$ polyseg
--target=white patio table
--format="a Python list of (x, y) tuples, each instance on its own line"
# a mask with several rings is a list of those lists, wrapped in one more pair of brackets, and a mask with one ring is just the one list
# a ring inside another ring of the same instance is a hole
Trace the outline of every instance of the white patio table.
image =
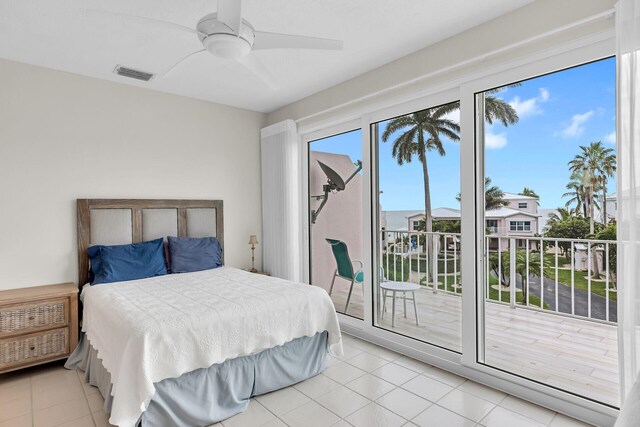
[(419, 325), (415, 295), (416, 290), (420, 289), (420, 285), (414, 283), (397, 281), (387, 281), (381, 283), (380, 286), (383, 292), (383, 307), (381, 317), (381, 319), (384, 318), (384, 314), (386, 310), (386, 304), (388, 295), (388, 291), (392, 293), (392, 327), (395, 327), (395, 312), (396, 294), (400, 292), (404, 295), (398, 298), (402, 299), (404, 304), (404, 317), (407, 318), (406, 307), (407, 296), (406, 293), (411, 292), (411, 300), (413, 301), (416, 325)]

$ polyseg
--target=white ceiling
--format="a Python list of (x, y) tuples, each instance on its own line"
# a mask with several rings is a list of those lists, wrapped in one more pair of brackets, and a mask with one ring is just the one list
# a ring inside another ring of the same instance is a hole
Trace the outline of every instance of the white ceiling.
[(271, 89), (237, 63), (224, 61), (206, 53), (194, 56), (166, 76), (144, 83), (114, 75), (112, 71), (117, 64), (154, 73), (161, 73), (187, 54), (203, 47), (194, 34), (117, 16), (87, 12), (92, 9), (106, 10), (160, 19), (194, 27), (201, 17), (216, 10), (217, 2), (212, 0), (0, 0), (0, 57), (27, 63), (263, 112), (269, 112), (361, 74), (529, 3), (534, 0), (243, 0), (243, 17), (258, 30), (339, 39), (344, 40), (344, 51), (271, 50), (254, 52), (281, 84), (278, 90)]

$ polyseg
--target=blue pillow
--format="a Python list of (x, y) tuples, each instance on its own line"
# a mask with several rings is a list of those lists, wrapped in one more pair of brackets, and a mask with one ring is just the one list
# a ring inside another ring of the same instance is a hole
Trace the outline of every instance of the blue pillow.
[(181, 238), (168, 236), (171, 269), (172, 273), (182, 273), (213, 269), (222, 266), (222, 250), (218, 240), (214, 237), (192, 238), (187, 237)]
[(91, 285), (139, 279), (167, 274), (164, 255), (163, 238), (152, 241), (122, 245), (104, 246), (100, 245), (89, 247), (88, 252), (91, 263), (91, 271), (93, 275)]

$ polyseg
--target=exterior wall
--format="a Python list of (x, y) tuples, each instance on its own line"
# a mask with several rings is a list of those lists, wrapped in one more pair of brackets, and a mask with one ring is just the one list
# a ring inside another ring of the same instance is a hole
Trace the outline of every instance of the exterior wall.
[[(533, 214), (537, 213), (537, 204), (535, 200), (527, 199), (511, 199), (510, 198), (508, 207), (522, 211), (528, 212)], [(527, 207), (525, 208), (521, 208), (519, 207), (519, 203), (527, 203)]]
[[(322, 287), (328, 291), (336, 265), (330, 246), (324, 239), (329, 238), (341, 240), (346, 243), (352, 260), (362, 260), (363, 243), (362, 176), (358, 173), (347, 185), (345, 190), (337, 193), (330, 193), (328, 201), (320, 213), (315, 224), (311, 224), (311, 256), (310, 260), (311, 276), (311, 284)], [(309, 174), (309, 190), (311, 195), (322, 195), (322, 187), (326, 182), (326, 177), (318, 165), (317, 160), (321, 161), (339, 173), (344, 180), (355, 171), (354, 162), (359, 159), (352, 159), (345, 155), (310, 151)], [(311, 200), (309, 209), (315, 209), (320, 205), (321, 201)]]
[(417, 215), (411, 216), (407, 218), (407, 230), (411, 231), (415, 231), (414, 222), (417, 221), (421, 221), (425, 219), (425, 215), (423, 214), (419, 214)]
[[(524, 215), (514, 215), (512, 216), (498, 219), (498, 229), (496, 234), (519, 236), (534, 236), (537, 232), (537, 220), (536, 218)], [(530, 221), (530, 231), (510, 231), (510, 221)]]

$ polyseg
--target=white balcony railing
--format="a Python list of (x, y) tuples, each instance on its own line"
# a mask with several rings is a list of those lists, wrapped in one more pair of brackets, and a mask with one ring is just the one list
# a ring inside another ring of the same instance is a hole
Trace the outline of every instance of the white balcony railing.
[[(613, 324), (617, 321), (617, 293), (615, 268), (616, 242), (608, 240), (569, 239), (505, 235), (501, 236), (490, 235), (485, 237), (484, 261), (485, 301), (493, 303), (506, 304), (514, 308), (537, 310)], [(445, 292), (459, 296), (462, 292), (460, 248), (460, 233), (451, 233), (383, 230), (382, 234), (381, 263), (385, 280), (396, 280), (417, 283), (434, 292)]]

